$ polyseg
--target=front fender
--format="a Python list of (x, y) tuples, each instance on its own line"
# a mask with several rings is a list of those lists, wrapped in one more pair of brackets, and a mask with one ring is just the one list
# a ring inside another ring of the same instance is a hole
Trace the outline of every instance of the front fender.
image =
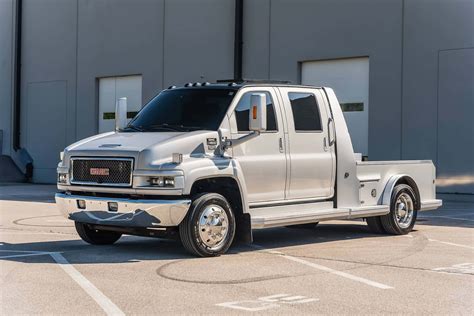
[(244, 176), (242, 170), (238, 161), (227, 157), (204, 157), (200, 158), (191, 158), (182, 163), (179, 167), (185, 172), (185, 183), (183, 191), (183, 195), (190, 195), (193, 185), (196, 181), (209, 178), (224, 177), (229, 177), (234, 179), (237, 183), (239, 187), (244, 213), (248, 213), (249, 210), (247, 198), (247, 191)]

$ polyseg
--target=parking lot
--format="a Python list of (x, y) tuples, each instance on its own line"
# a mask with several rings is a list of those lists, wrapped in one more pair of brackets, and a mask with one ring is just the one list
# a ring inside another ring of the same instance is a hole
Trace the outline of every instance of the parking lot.
[(1, 314), (150, 314), (154, 313), (205, 314), (243, 313), (294, 314), (458, 314), (472, 315), (474, 311), (474, 202), (447, 201), (441, 210), (421, 213), (414, 231), (406, 236), (371, 235), (363, 221), (334, 221), (321, 223), (313, 230), (281, 228), (254, 231), (254, 245), (235, 245), (227, 255), (215, 258), (197, 258), (189, 256), (177, 241), (124, 236), (113, 246), (91, 246), (82, 242), (76, 234), (72, 223), (60, 216), (53, 202), (54, 186), (38, 185), (0, 185), (0, 234)]

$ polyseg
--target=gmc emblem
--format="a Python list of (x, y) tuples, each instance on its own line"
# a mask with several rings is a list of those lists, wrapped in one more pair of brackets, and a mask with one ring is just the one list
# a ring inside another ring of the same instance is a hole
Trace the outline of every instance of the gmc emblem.
[(109, 168), (90, 168), (90, 175), (108, 176), (109, 174)]

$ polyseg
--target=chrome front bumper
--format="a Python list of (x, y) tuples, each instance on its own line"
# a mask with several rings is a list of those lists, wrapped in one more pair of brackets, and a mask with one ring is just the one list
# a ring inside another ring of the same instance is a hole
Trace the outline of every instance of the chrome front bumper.
[[(191, 200), (184, 199), (178, 200), (138, 200), (118, 198), (109, 198), (74, 195), (70, 195), (58, 192), (55, 196), (56, 204), (63, 215), (67, 218), (75, 221), (92, 224), (128, 227), (169, 227), (179, 225), (185, 216), (191, 204)], [(113, 212), (109, 211), (109, 202), (115, 202), (118, 206), (117, 212)], [(85, 209), (78, 208), (78, 200), (84, 200), (86, 205)]]

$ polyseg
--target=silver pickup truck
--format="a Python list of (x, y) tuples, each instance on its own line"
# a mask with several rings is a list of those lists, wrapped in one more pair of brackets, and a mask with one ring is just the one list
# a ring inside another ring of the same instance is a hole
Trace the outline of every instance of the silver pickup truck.
[(436, 209), (443, 204), (435, 196), (435, 167), (431, 161), (361, 161), (360, 155), (354, 154), (350, 136), (339, 103), (332, 89), (307, 86), (270, 83), (245, 83), (196, 83), (164, 90), (151, 100), (129, 124), (126, 120), (126, 99), (117, 100), (115, 131), (90, 137), (67, 147), (61, 155), (58, 171), (56, 202), (63, 215), (74, 221), (79, 237), (90, 244), (113, 244), (124, 234), (157, 237), (178, 237), (187, 251), (199, 256), (215, 256), (225, 253), (235, 240), (252, 242), (252, 229), (282, 226), (313, 226), (323, 220), (365, 218), (369, 228), (375, 233), (406, 234), (412, 230), (419, 211)]

